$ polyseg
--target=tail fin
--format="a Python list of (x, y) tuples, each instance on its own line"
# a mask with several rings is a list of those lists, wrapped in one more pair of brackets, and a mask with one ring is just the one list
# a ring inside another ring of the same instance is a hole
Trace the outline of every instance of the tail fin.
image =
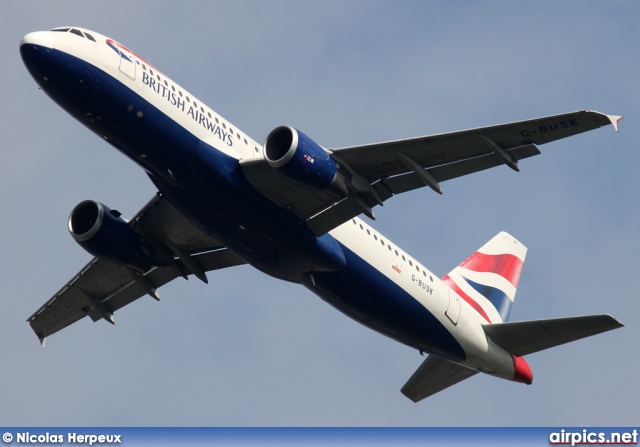
[(501, 232), (449, 273), (443, 280), (452, 290), (468, 303), (489, 323), (500, 323), (507, 322), (515, 296), (527, 251), (526, 247), (506, 232)]

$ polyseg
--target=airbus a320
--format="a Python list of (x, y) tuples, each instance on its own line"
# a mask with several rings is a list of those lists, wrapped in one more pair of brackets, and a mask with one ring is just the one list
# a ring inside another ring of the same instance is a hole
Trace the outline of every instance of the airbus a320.
[(374, 219), (373, 209), (395, 195), (426, 186), (441, 194), (441, 182), (502, 165), (518, 171), (519, 161), (540, 153), (537, 146), (611, 124), (617, 129), (620, 117), (587, 110), (444, 134), (333, 149), (324, 148), (302, 132), (288, 125), (275, 128), (261, 145), (126, 46), (96, 32), (77, 27), (64, 27), (27, 34), (20, 42), (20, 54), (30, 74), (52, 100), (99, 137), (142, 167), (159, 192), (134, 216), (126, 221), (116, 210), (94, 200), (83, 201), (69, 214), (68, 229), (75, 240), (94, 257), (82, 269), (27, 320), (44, 347), (46, 338), (84, 317), (114, 323), (114, 312), (145, 295), (159, 300), (157, 289), (173, 279), (193, 276), (208, 283), (208, 272), (247, 263), (273, 277), (302, 285), (357, 322), (428, 355), (401, 391), (416, 402), (480, 372), (530, 385), (534, 375), (523, 356), (623, 326), (609, 314), (517, 322), (508, 321), (528, 248), (511, 235), (501, 232), (441, 279), (358, 216)]

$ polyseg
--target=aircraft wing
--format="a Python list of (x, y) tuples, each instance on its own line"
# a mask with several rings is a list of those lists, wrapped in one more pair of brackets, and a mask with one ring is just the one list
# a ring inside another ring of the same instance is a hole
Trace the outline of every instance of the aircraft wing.
[(323, 191), (314, 193), (293, 184), (282, 177), (262, 159), (241, 160), (243, 171), (250, 183), (262, 194), (274, 203), (296, 215), (317, 235), (323, 234), (357, 215), (363, 213), (373, 218), (372, 208), (396, 194), (427, 186), (440, 193), (441, 182), (504, 164), (516, 170), (518, 161), (541, 153), (536, 146), (612, 124), (617, 131), (620, 117), (592, 111), (580, 111), (518, 122), (436, 135), (328, 150), (340, 167), (340, 171), (349, 181), (349, 195), (337, 203), (335, 197)]
[(158, 193), (130, 222), (133, 228), (157, 249), (167, 251), (169, 260), (166, 266), (156, 267), (145, 274), (95, 258), (84, 267), (50, 299), (27, 320), (44, 347), (46, 337), (66, 327), (88, 315), (94, 322), (103, 319), (114, 324), (113, 312), (147, 294), (159, 300), (156, 289), (180, 276), (185, 277), (192, 273), (206, 282), (207, 278), (204, 272), (246, 263), (223, 246), (216, 240), (197, 228), (185, 218), (164, 198)]
[(430, 396), (462, 381), (478, 373), (477, 371), (464, 367), (432, 355), (430, 355), (421, 365), (406, 383), (401, 390), (403, 394), (414, 402), (418, 402)]

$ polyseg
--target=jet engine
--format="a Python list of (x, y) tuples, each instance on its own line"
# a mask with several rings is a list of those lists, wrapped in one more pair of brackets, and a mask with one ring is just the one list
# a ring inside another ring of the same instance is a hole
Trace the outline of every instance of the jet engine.
[(303, 133), (289, 126), (280, 126), (271, 131), (264, 142), (264, 155), (268, 164), (289, 181), (312, 192), (327, 191), (340, 198), (347, 197), (348, 190), (343, 177), (338, 171), (338, 166), (329, 153)]
[(105, 261), (121, 266), (129, 266), (144, 273), (153, 266), (143, 251), (143, 239), (121, 216), (119, 212), (111, 209), (99, 202), (87, 200), (77, 205), (70, 214), (68, 225), (69, 231), (76, 242), (92, 255)]

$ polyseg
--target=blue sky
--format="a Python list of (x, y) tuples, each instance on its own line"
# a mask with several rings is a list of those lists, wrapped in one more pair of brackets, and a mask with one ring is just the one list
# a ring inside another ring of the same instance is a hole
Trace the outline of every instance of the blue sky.
[[(122, 2), (94, 3), (68, 2), (16, 2), (6, 5), (0, 34), (3, 160), (0, 164), (0, 199), (5, 212), (0, 223), (3, 252), (0, 355), (4, 360), (0, 413), (2, 425), (259, 426), (638, 425), (637, 345), (640, 340), (638, 293), (633, 282), (640, 264), (638, 150), (640, 5), (636, 2), (379, 2), (371, 1), (301, 2)], [(64, 113), (39, 90), (19, 59), (18, 42), (25, 33), (72, 24), (100, 32), (124, 43), (259, 142), (277, 125), (293, 125), (327, 148), (446, 132), (584, 109), (625, 116), (618, 135), (609, 127), (540, 147), (543, 155), (522, 162), (519, 175), (505, 167), (444, 183), (442, 197), (425, 188), (393, 199), (376, 211), (375, 227), (441, 277), (502, 229), (508, 231), (530, 248), (511, 319), (515, 321), (609, 312), (626, 324), (625, 328), (526, 357), (535, 375), (532, 387), (479, 375), (416, 405), (398, 391), (423, 360), (416, 352), (354, 323), (303, 288), (277, 281), (245, 266), (210, 274), (210, 285), (179, 280), (160, 289), (161, 303), (144, 297), (116, 314), (116, 326), (84, 320), (50, 338), (43, 351), (25, 320), (91, 258), (66, 233), (67, 214), (83, 199), (96, 199), (130, 217), (156, 192), (142, 170)]]

